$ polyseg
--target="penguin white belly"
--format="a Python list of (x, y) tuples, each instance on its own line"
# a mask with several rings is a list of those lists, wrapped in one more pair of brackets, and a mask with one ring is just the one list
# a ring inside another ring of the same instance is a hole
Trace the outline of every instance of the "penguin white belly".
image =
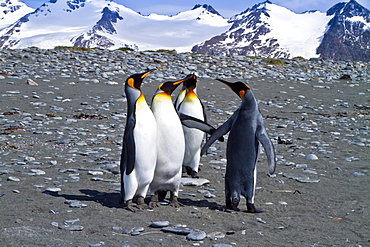
[[(194, 128), (190, 128), (183, 126), (186, 147), (185, 148), (185, 153), (183, 165), (191, 168), (198, 173), (199, 164), (200, 160), (200, 150), (201, 146), (204, 136), (204, 132)], [(203, 108), (198, 98), (186, 98), (184, 102), (181, 104), (179, 112), (199, 119), (204, 121)]]
[(151, 194), (156, 192), (158, 190), (168, 190), (175, 193), (177, 195), (181, 177), (182, 164), (185, 150), (185, 141), (181, 123), (169, 96), (167, 99), (163, 96), (157, 96), (152, 103), (152, 110), (157, 122), (157, 161), (154, 178), (150, 186), (150, 190)]
[(145, 101), (146, 100), (138, 100), (136, 107), (136, 112), (135, 117), (136, 121), (134, 129), (135, 151), (135, 167), (133, 171), (130, 175), (125, 175), (124, 180), (126, 192), (125, 195), (125, 200), (137, 195), (145, 197), (149, 187), (149, 185), (153, 179), (156, 164), (157, 152), (156, 146), (157, 132), (156, 122), (153, 114)]

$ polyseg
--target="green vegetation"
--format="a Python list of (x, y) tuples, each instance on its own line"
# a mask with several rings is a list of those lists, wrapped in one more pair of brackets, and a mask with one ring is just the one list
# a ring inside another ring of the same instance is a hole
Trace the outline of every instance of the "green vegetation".
[(151, 52), (164, 53), (173, 54), (177, 53), (176, 50), (159, 49), (157, 50), (147, 50), (144, 52)]
[(257, 59), (262, 57), (256, 56), (246, 56), (247, 58), (252, 59)]
[(301, 61), (306, 60), (306, 59), (301, 56), (298, 56), (291, 59), (296, 60), (303, 60)]
[(284, 61), (280, 59), (268, 58), (264, 58), (260, 61), (267, 63), (268, 64), (274, 65), (278, 65), (285, 66), (286, 65)]
[(123, 51), (134, 51), (134, 49), (126, 47), (121, 47), (116, 50)]
[(90, 51), (94, 49), (92, 48), (79, 47), (75, 46), (57, 46), (53, 48), (56, 50), (62, 50), (67, 49), (71, 51)]

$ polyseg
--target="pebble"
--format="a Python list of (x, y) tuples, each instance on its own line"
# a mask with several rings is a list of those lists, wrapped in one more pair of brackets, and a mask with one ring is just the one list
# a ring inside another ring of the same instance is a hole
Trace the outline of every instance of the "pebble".
[(79, 225), (61, 225), (63, 226), (58, 226), (59, 230), (60, 229), (71, 231), (81, 231), (85, 228), (83, 226)]
[(89, 170), (88, 173), (90, 175), (95, 175), (93, 176), (99, 175), (103, 175), (104, 174), (103, 171), (95, 170)]
[(218, 239), (225, 238), (225, 234), (221, 232), (212, 232), (208, 234), (207, 233), (207, 238), (211, 239), (212, 240), (216, 240)]
[[(283, 188), (294, 181), (302, 183), (298, 186), (303, 190), (306, 182), (319, 187), (319, 176), (326, 175), (325, 180), (336, 179), (335, 176), (351, 175), (353, 179), (361, 180), (369, 173), (360, 166), (364, 159), (360, 152), (370, 146), (367, 103), (362, 99), (368, 97), (369, 91), (362, 88), (370, 82), (369, 63), (322, 61), (304, 61), (287, 60), (292, 66), (268, 66), (257, 59), (252, 59), (242, 56), (233, 59), (225, 56), (211, 57), (198, 54), (176, 54), (172, 55), (143, 52), (100, 51), (82, 52), (71, 51), (65, 56), (64, 51), (37, 49), (11, 50), (1, 49), (0, 58), (7, 62), (0, 62), (0, 81), (6, 89), (0, 93), (6, 106), (0, 114), (0, 171), (2, 187), (1, 200), (26, 194), (20, 183), (31, 181), (30, 189), (39, 192), (58, 193), (64, 188), (75, 187), (75, 193), (79, 194), (79, 182), (88, 180), (92, 187), (107, 186), (103, 183), (95, 184), (89, 180), (111, 183), (113, 188), (119, 188), (119, 160), (126, 112), (125, 105), (127, 101), (122, 86), (125, 77), (146, 68), (156, 68), (161, 60), (160, 66), (167, 68), (156, 75), (145, 80), (148, 84), (180, 77), (189, 73), (196, 72), (199, 78), (230, 78), (242, 80), (252, 79), (257, 93), (264, 91), (255, 81), (264, 80), (277, 88), (277, 97), (263, 98), (257, 96), (272, 140), (279, 150), (277, 172), (273, 176), (275, 186)], [(238, 100), (223, 102), (216, 96), (207, 103), (208, 117), (216, 127), (235, 111)], [(182, 178), (181, 186), (198, 186), (201, 192), (193, 193), (196, 189), (183, 187), (182, 195), (192, 197), (206, 197), (211, 202), (224, 191), (212, 191), (202, 187), (217, 185), (215, 180)], [(225, 146), (216, 143), (209, 149), (212, 159), (203, 166), (211, 165), (216, 168), (211, 170), (220, 176), (218, 182), (222, 183), (227, 161), (224, 157)], [(77, 213), (83, 222), (82, 214), (88, 205), (78, 200), (66, 200), (65, 204), (49, 215), (71, 213)], [(90, 91), (82, 98), (74, 98), (70, 92), (79, 85), (100, 89), (115, 90), (111, 96), (104, 97), (98, 92)], [(166, 221), (154, 221), (161, 230), (173, 234), (188, 235), (192, 230), (186, 227), (169, 226)], [(311, 98), (298, 89), (298, 84), (307, 86), (306, 90), (335, 92), (335, 98)], [(351, 70), (352, 83), (343, 83), (336, 80), (348, 65), (355, 69)], [(68, 221), (61, 224), (52, 221), (52, 226), (72, 231), (84, 229)], [(98, 208), (100, 202), (105, 206), (106, 201), (95, 198), (98, 194), (78, 196), (72, 193), (70, 198), (88, 197)], [(343, 157), (336, 144), (349, 145), (354, 152), (347, 154), (358, 157)], [(228, 230), (225, 234), (214, 232), (206, 235), (212, 240), (236, 233)], [(348, 95), (348, 88), (353, 89), (363, 86), (348, 103), (343, 98)], [(39, 86), (26, 86), (26, 78), (32, 78)], [(142, 234), (139, 228), (132, 228), (128, 234)], [(323, 162), (303, 164), (309, 160), (318, 160), (320, 156)], [(106, 245), (94, 239), (90, 246)], [(85, 114), (86, 119), (76, 118), (81, 113)], [(55, 205), (54, 197), (48, 196), (49, 201)], [(7, 184), (18, 187), (7, 190)], [(213, 244), (212, 246), (231, 246), (226, 244)], [(275, 204), (288, 205), (283, 200)], [(278, 136), (285, 143), (278, 144)], [(262, 153), (262, 164), (266, 160)], [(149, 102), (152, 95), (146, 95)], [(201, 171), (200, 176), (208, 177)], [(59, 79), (61, 84), (55, 84)], [(39, 204), (39, 198), (34, 196)]]
[(157, 228), (161, 228), (169, 226), (169, 222), (167, 221), (154, 221), (156, 222), (152, 222), (150, 225), (150, 227)]
[(305, 156), (305, 159), (312, 160), (318, 160), (318, 157), (314, 154), (309, 154)]
[[(265, 224), (268, 223), (260, 218), (256, 218), (259, 223), (261, 223)], [(283, 203), (278, 202), (281, 204)]]
[(169, 233), (172, 233), (180, 235), (188, 235), (192, 230), (188, 228), (180, 227), (165, 227), (161, 229), (161, 231)]
[(44, 175), (47, 173), (45, 171), (38, 169), (33, 169), (29, 170), (33, 173), (35, 173), (37, 175)]
[(61, 188), (57, 187), (49, 187), (45, 189), (45, 191), (50, 192), (57, 193), (55, 192), (60, 192), (61, 190)]
[(65, 203), (70, 205), (70, 207), (75, 208), (80, 208), (87, 207), (87, 204), (81, 203), (80, 201), (76, 200), (66, 200), (66, 202)]
[(359, 172), (355, 172), (353, 173), (352, 174), (352, 175), (357, 176), (363, 176), (366, 174)]
[(180, 181), (180, 183), (184, 186), (199, 186), (210, 183), (211, 182), (207, 179), (203, 178), (198, 178), (196, 179), (192, 178), (182, 177)]
[(10, 176), (10, 178), (9, 176), (7, 180), (10, 181), (17, 182), (22, 181), (18, 178), (13, 176)]
[(197, 231), (191, 230), (191, 231), (186, 237), (187, 240), (195, 241), (199, 241), (204, 240), (207, 236), (206, 232), (202, 231)]
[(320, 179), (316, 179), (304, 178), (299, 178), (295, 180), (301, 183), (316, 183), (320, 182)]

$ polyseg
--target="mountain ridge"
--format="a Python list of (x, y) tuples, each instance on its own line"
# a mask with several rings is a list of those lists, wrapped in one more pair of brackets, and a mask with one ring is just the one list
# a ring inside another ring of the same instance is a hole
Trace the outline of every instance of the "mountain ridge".
[[(35, 10), (30, 8), (28, 13), (18, 19), (13, 23), (0, 29), (0, 48), (10, 48), (14, 49), (35, 46), (42, 48), (52, 48), (56, 46), (78, 46), (92, 48), (116, 49), (120, 47), (126, 47), (138, 50), (172, 49), (181, 52), (187, 52), (202, 53), (210, 55), (223, 55), (232, 56), (237, 55), (258, 56), (274, 58), (289, 58), (300, 56), (307, 58), (316, 57), (332, 60), (359, 60), (370, 61), (370, 11), (359, 4), (354, 0), (338, 3), (333, 6), (325, 13), (313, 10), (303, 12), (299, 14), (275, 4), (268, 0), (259, 3), (227, 19), (209, 4), (197, 4), (191, 9), (180, 12), (172, 16), (153, 14), (145, 16), (110, 0), (51, 0)], [(13, 7), (9, 5), (10, 0), (0, 0), (0, 7), (5, 6), (9, 9), (17, 9), (17, 2)]]

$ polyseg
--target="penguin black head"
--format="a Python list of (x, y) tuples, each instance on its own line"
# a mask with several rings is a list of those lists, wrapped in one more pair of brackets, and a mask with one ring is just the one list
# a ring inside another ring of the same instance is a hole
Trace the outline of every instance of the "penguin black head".
[(184, 86), (188, 89), (194, 89), (196, 88), (197, 78), (195, 74), (189, 74), (189, 76), (188, 74), (184, 80)]
[(226, 80), (218, 79), (219, 78), (215, 79), (223, 83), (229, 87), (231, 89), (241, 98), (243, 98), (248, 90), (250, 90), (250, 87), (246, 84), (242, 82), (237, 82), (233, 83), (225, 81)]
[(183, 82), (186, 80), (184, 79), (181, 80), (175, 81), (174, 82), (170, 81), (166, 82), (163, 83), (158, 86), (158, 90), (168, 93), (170, 96), (174, 90)]
[(151, 70), (149, 70), (146, 72), (138, 74), (134, 74), (130, 76), (126, 79), (126, 84), (130, 87), (139, 91), (144, 78), (152, 72), (155, 70), (153, 69)]

